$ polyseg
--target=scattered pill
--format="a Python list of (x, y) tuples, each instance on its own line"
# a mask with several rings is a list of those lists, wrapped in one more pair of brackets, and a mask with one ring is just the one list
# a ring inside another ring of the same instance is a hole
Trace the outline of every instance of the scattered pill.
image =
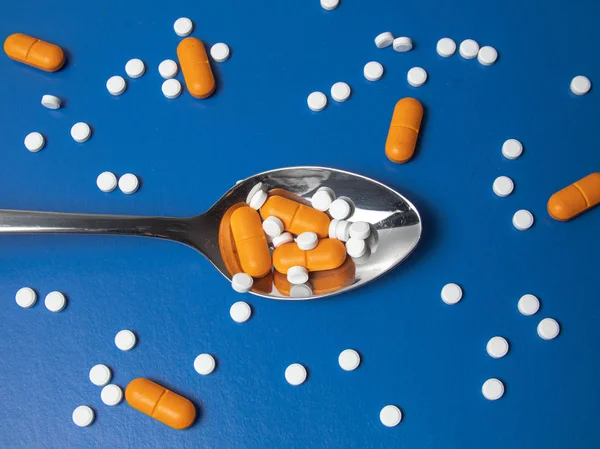
[(550, 216), (556, 220), (561, 221), (567, 221), (572, 219), (600, 203), (600, 172), (590, 174), (552, 195), (547, 204), (547, 209)]
[(113, 406), (118, 405), (122, 401), (123, 397), (123, 393), (122, 389), (118, 386), (114, 384), (110, 384), (103, 387), (101, 391), (101, 399), (103, 403), (109, 406)]
[(127, 75), (131, 78), (138, 78), (142, 76), (145, 72), (145, 65), (143, 61), (139, 59), (135, 58), (128, 61), (125, 66), (125, 70)]
[(460, 286), (454, 283), (447, 283), (443, 288), (441, 292), (441, 298), (443, 302), (449, 305), (453, 305), (459, 302), (462, 298), (463, 292)]
[(367, 247), (365, 241), (363, 240), (350, 237), (346, 243), (346, 250), (348, 255), (354, 258), (358, 258), (364, 255), (366, 251)]
[(303, 284), (307, 282), (309, 278), (308, 273), (308, 269), (302, 266), (291, 266), (287, 271), (287, 280), (292, 284)]
[(336, 231), (337, 225), (339, 224), (340, 220), (336, 219), (332, 219), (330, 222), (328, 230), (328, 237), (331, 238), (337, 238)]
[(227, 44), (223, 43), (218, 43), (211, 46), (210, 52), (212, 59), (217, 62), (224, 62), (229, 59), (230, 54), (230, 50)]
[(177, 48), (177, 53), (188, 91), (193, 97), (201, 99), (210, 97), (215, 92), (215, 80), (204, 44), (199, 39), (191, 37), (187, 37), (180, 42)]
[(162, 78), (167, 79), (173, 78), (177, 74), (178, 70), (178, 66), (176, 62), (172, 60), (168, 59), (161, 62), (158, 67), (159, 73)]
[(311, 231), (316, 233), (321, 239), (327, 236), (330, 219), (326, 214), (311, 207), (288, 198), (276, 195), (269, 197), (265, 203), (261, 208), (260, 213), (263, 218), (271, 215), (276, 216), (282, 220), (286, 230), (295, 235), (298, 235), (306, 231)]
[(329, 11), (337, 8), (339, 4), (339, 0), (320, 0), (320, 5), (321, 3), (322, 8)]
[(335, 238), (344, 242), (347, 242), (350, 238), (350, 230), (352, 223), (349, 222), (345, 220), (338, 220), (338, 221), (335, 232)]
[(89, 378), (92, 383), (97, 386), (103, 386), (107, 385), (110, 381), (112, 376), (112, 372), (106, 365), (102, 364), (97, 364), (91, 368), (89, 374)]
[(533, 315), (538, 312), (540, 307), (540, 303), (539, 299), (535, 296), (531, 294), (525, 294), (519, 299), (518, 304), (518, 308), (519, 312), (525, 316), (529, 316)]
[(527, 230), (532, 226), (534, 222), (534, 218), (532, 214), (527, 210), (522, 209), (517, 211), (513, 216), (512, 222), (515, 228), (521, 231)]
[(390, 125), (385, 145), (385, 153), (389, 160), (395, 163), (406, 163), (413, 157), (415, 150), (424, 111), (423, 107), (419, 101), (413, 98), (403, 98), (396, 103)]
[(517, 159), (522, 154), (523, 150), (523, 146), (519, 140), (513, 139), (508, 139), (503, 143), (502, 148), (502, 153), (505, 158), (512, 160)]
[(537, 332), (540, 338), (547, 340), (551, 340), (555, 338), (559, 335), (560, 331), (560, 327), (557, 321), (551, 318), (545, 318), (540, 321), (537, 327)]
[(197, 373), (201, 375), (207, 375), (211, 374), (214, 370), (216, 366), (216, 362), (213, 356), (206, 353), (204, 353), (197, 356), (194, 361), (194, 368)]
[(118, 182), (118, 186), (121, 191), (126, 194), (132, 194), (136, 192), (139, 188), (139, 180), (135, 175), (130, 173), (126, 173), (119, 178)]
[(510, 195), (513, 191), (514, 187), (514, 183), (509, 177), (505, 176), (500, 176), (495, 179), (493, 186), (493, 191), (497, 196), (501, 197), (505, 197)]
[(494, 64), (497, 60), (498, 56), (497, 50), (493, 47), (489, 46), (484, 46), (479, 49), (477, 56), (479, 63), (485, 66), (489, 66)]
[(397, 52), (407, 52), (411, 50), (412, 50), (413, 46), (412, 40), (408, 37), (399, 37), (394, 39), (392, 45), (393, 49)]
[(456, 49), (456, 45), (455, 41), (450, 38), (445, 37), (439, 40), (436, 46), (436, 50), (438, 54), (442, 57), (446, 58), (451, 56), (455, 54)]
[(383, 75), (384, 71), (383, 67), (380, 63), (375, 61), (372, 61), (367, 63), (364, 67), (363, 73), (365, 78), (370, 81), (377, 81), (381, 79)]
[(315, 91), (308, 95), (307, 102), (308, 106), (312, 111), (317, 112), (322, 111), (326, 107), (327, 103), (327, 97), (321, 92)]
[(358, 352), (353, 349), (346, 349), (339, 354), (338, 360), (339, 366), (345, 371), (352, 371), (358, 368), (361, 360)]
[(251, 290), (253, 285), (253, 278), (249, 275), (245, 273), (235, 273), (232, 278), (232, 287), (236, 292), (241, 293), (245, 293)]
[(120, 76), (111, 76), (106, 83), (106, 87), (110, 94), (114, 96), (118, 96), (125, 92), (126, 88), (126, 82), (124, 78)]
[[(236, 209), (231, 216), (230, 221), (230, 227), (234, 240), (239, 262), (243, 271), (252, 277), (259, 278), (264, 276), (271, 271), (271, 255), (262, 226), (261, 218), (258, 212), (252, 208), (247, 206), (243, 206)], [(264, 193), (262, 190), (257, 193)]]
[(97, 178), (96, 182), (97, 186), (101, 191), (106, 193), (111, 192), (116, 188), (118, 184), (117, 177), (111, 172), (107, 172), (100, 173)]
[(309, 281), (303, 284), (295, 284), (291, 285), (290, 290), (290, 297), (301, 298), (306, 298), (312, 296), (313, 292), (312, 286)]
[(164, 81), (162, 85), (162, 92), (164, 96), (168, 99), (174, 99), (180, 96), (182, 90), (181, 83), (177, 80), (172, 78)]
[(590, 91), (591, 87), (591, 81), (585, 76), (580, 75), (573, 78), (570, 84), (570, 88), (573, 94), (580, 96), (586, 94)]
[(472, 59), (478, 56), (479, 48), (479, 44), (475, 41), (471, 39), (467, 39), (460, 43), (459, 50), (459, 54), (465, 59)]
[(307, 376), (307, 372), (306, 368), (302, 365), (298, 363), (293, 363), (286, 368), (285, 373), (285, 378), (287, 382), (291, 385), (296, 386), (300, 385), (305, 382)]
[(487, 400), (494, 401), (499, 399), (503, 396), (504, 392), (504, 384), (499, 380), (495, 378), (491, 378), (486, 380), (482, 386), (482, 394)]
[(230, 307), (230, 315), (233, 320), (237, 323), (244, 323), (249, 320), (252, 314), (252, 310), (249, 304), (243, 301), (239, 301), (235, 303)]
[(383, 425), (387, 427), (395, 427), (401, 422), (402, 418), (402, 412), (397, 406), (393, 405), (385, 405), (380, 412), (380, 420)]
[[(262, 190), (266, 191), (266, 187), (262, 182), (258, 182), (258, 183), (254, 185), (247, 195), (246, 199), (246, 203), (249, 204), (252, 198), (258, 191)], [(237, 181), (240, 182), (242, 181)]]
[(352, 205), (346, 197), (339, 197), (331, 203), (329, 208), (329, 212), (332, 218), (340, 220), (344, 220), (352, 215), (353, 211)]
[(60, 109), (62, 103), (60, 99), (60, 98), (57, 97), (52, 95), (47, 94), (42, 96), (41, 103), (43, 106), (49, 109), (55, 110)]
[(45, 146), (45, 140), (42, 134), (38, 132), (33, 132), (28, 134), (25, 138), (24, 143), (26, 149), (33, 153), (38, 152)]
[(259, 190), (254, 194), (249, 203), (249, 205), (252, 209), (259, 210), (264, 204), (268, 198), (268, 196), (267, 192), (263, 190)]
[(311, 200), (312, 207), (320, 211), (324, 212), (328, 210), (331, 204), (336, 198), (335, 194), (333, 190), (327, 187), (320, 187), (315, 193), (312, 197)]
[(276, 237), (273, 238), (272, 243), (273, 247), (276, 248), (283, 244), (290, 243), (294, 241), (292, 234), (288, 232), (283, 232), (280, 236)]
[(359, 222), (355, 222), (351, 224), (349, 232), (351, 238), (357, 239), (364, 240), (368, 238), (370, 234), (370, 227), (369, 223), (360, 221)]
[(66, 298), (62, 293), (57, 291), (53, 291), (48, 294), (45, 298), (45, 306), (49, 311), (54, 312), (59, 312), (63, 310), (66, 306)]
[(506, 339), (500, 336), (496, 336), (491, 338), (488, 342), (486, 346), (486, 350), (489, 355), (493, 358), (500, 358), (504, 357), (507, 353), (509, 349), (509, 345)]
[(23, 308), (30, 308), (35, 304), (37, 300), (37, 296), (36, 292), (32, 289), (28, 287), (23, 287), (16, 292), (15, 299), (17, 305)]
[(303, 232), (296, 238), (296, 242), (298, 246), (301, 250), (312, 250), (317, 246), (318, 242), (318, 237), (316, 233), (312, 232)]
[(87, 141), (91, 136), (91, 130), (90, 126), (86, 123), (82, 122), (78, 122), (73, 125), (71, 129), (71, 135), (74, 140), (79, 143), (83, 143)]
[(345, 245), (340, 240), (328, 238), (323, 238), (315, 249), (308, 251), (300, 250), (296, 244), (291, 244), (281, 245), (273, 251), (272, 258), (274, 268), (280, 273), (287, 274), (289, 283), (300, 284), (305, 283), (308, 279), (308, 273), (304, 270), (313, 271), (321, 271), (333, 269), (340, 267), (346, 259), (346, 252)]
[(86, 427), (90, 425), (94, 420), (95, 415), (93, 410), (87, 406), (82, 405), (75, 408), (72, 415), (72, 419), (75, 424), (80, 427)]
[(284, 230), (284, 225), (282, 221), (278, 218), (273, 216), (269, 216), (264, 220), (262, 224), (263, 230), (267, 236), (274, 238), (280, 236)]
[(389, 46), (392, 45), (394, 38), (392, 33), (390, 32), (385, 32), (380, 34), (376, 37), (374, 41), (377, 48), (384, 48)]
[(426, 83), (428, 75), (426, 71), (420, 67), (413, 67), (408, 71), (407, 75), (407, 79), (409, 84), (414, 87), (420, 87)]
[(63, 67), (65, 61), (64, 52), (59, 46), (36, 38), (31, 36), (19, 33), (14, 33), (6, 38), (4, 42), (4, 50), (7, 56), (12, 59), (39, 69), (49, 72), (54, 72)]
[(128, 351), (134, 348), (136, 344), (137, 340), (136, 336), (132, 331), (128, 330), (120, 330), (116, 335), (114, 341), (117, 348), (123, 351)]
[(183, 17), (177, 19), (174, 23), (174, 30), (177, 35), (181, 37), (186, 37), (191, 33), (193, 29), (193, 23), (189, 18)]
[(336, 82), (331, 88), (331, 97), (337, 102), (345, 102), (350, 96), (351, 92), (351, 88), (347, 83), (343, 82)]

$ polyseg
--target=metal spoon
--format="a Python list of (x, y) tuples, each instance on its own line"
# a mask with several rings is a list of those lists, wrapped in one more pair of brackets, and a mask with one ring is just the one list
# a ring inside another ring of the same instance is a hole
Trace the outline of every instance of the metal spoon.
[[(237, 183), (205, 213), (187, 218), (148, 217), (78, 214), (4, 210), (0, 210), (0, 234), (41, 233), (76, 234), (109, 234), (154, 237), (176, 241), (192, 247), (204, 255), (227, 279), (232, 279), (221, 256), (218, 240), (219, 226), (224, 213), (233, 205), (245, 201), (247, 194), (256, 183), (261, 182), (272, 189), (279, 188), (308, 199), (319, 187), (326, 186), (334, 190), (337, 196), (347, 196), (355, 202), (356, 210), (350, 221), (366, 221), (377, 231), (378, 243), (372, 244), (370, 252), (359, 260), (349, 260), (344, 266), (344, 278), (336, 284), (327, 283), (327, 287), (313, 292), (305, 289), (301, 297), (290, 297), (280, 282), (281, 293), (277, 287), (277, 282), (267, 288), (253, 289), (255, 295), (276, 299), (311, 299), (341, 293), (361, 286), (377, 278), (393, 268), (409, 255), (419, 242), (422, 229), (420, 216), (415, 207), (400, 194), (378, 182), (356, 174), (334, 169), (318, 167), (293, 167), (273, 170), (255, 175)], [(320, 283), (325, 271), (314, 278), (315, 284)], [(272, 276), (266, 281), (281, 280), (281, 276)]]

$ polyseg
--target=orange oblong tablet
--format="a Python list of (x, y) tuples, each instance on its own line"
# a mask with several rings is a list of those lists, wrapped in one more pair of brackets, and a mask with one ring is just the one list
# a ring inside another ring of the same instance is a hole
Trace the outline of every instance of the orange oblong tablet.
[(413, 98), (403, 98), (396, 103), (391, 121), (385, 148), (386, 155), (392, 162), (399, 163), (404, 163), (408, 161), (413, 157), (423, 115), (423, 107), (419, 101)]
[(232, 214), (230, 220), (230, 224), (239, 261), (244, 272), (255, 278), (259, 278), (265, 276), (271, 269), (271, 256), (266, 238), (262, 227), (262, 223), (258, 212), (247, 206), (236, 209)]
[(600, 203), (600, 172), (592, 173), (559, 191), (552, 195), (549, 200), (547, 206), (547, 210), (551, 217), (559, 221), (567, 221), (572, 219)]
[(54, 72), (63, 67), (65, 60), (64, 53), (60, 46), (20, 33), (14, 33), (6, 38), (4, 42), (4, 50), (8, 57), (12, 59), (48, 72)]
[(275, 195), (269, 197), (260, 210), (263, 220), (270, 216), (274, 216), (280, 219), (284, 224), (285, 230), (293, 234), (298, 235), (304, 232), (315, 232), (319, 238), (325, 238), (328, 234), (330, 219), (325, 213), (285, 197)]
[(126, 400), (130, 406), (147, 415), (173, 428), (181, 430), (186, 428), (192, 425), (196, 417), (196, 410), (194, 404), (184, 397), (160, 385), (145, 378), (138, 378), (131, 381), (126, 388), (125, 394)]
[(191, 95), (197, 98), (203, 99), (211, 96), (215, 89), (215, 81), (206, 51), (202, 41), (196, 38), (189, 37), (182, 40), (177, 47), (177, 53), (183, 75), (185, 80), (186, 86)]
[(295, 242), (284, 244), (276, 248), (273, 253), (273, 264), (276, 270), (281, 273), (287, 274), (288, 269), (294, 266), (300, 266), (304, 267), (309, 271), (320, 271), (333, 269), (337, 268), (343, 264), (346, 258), (346, 249), (344, 243), (340, 240), (329, 238), (319, 240), (318, 246), (311, 250), (301, 250)]

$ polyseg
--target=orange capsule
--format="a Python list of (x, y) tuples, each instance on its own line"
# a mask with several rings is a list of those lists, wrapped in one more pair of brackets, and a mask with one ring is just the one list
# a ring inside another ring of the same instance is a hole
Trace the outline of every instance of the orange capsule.
[(147, 415), (173, 428), (181, 430), (191, 426), (195, 419), (196, 415), (196, 410), (194, 404), (184, 397), (160, 385), (145, 378), (138, 378), (131, 381), (126, 388), (125, 395), (127, 401), (130, 406)]
[(330, 219), (325, 213), (287, 198), (280, 196), (270, 196), (261, 208), (260, 211), (263, 220), (270, 216), (274, 216), (283, 221), (285, 230), (293, 234), (298, 235), (304, 232), (315, 232), (319, 238), (327, 238)]
[(547, 210), (551, 217), (559, 221), (567, 221), (592, 208), (600, 202), (600, 172), (592, 173), (561, 190), (552, 195), (549, 200), (547, 206)]
[(413, 156), (423, 115), (423, 108), (420, 102), (412, 98), (403, 98), (396, 103), (391, 121), (385, 148), (386, 155), (392, 162), (399, 163), (404, 163), (410, 160)]
[(346, 248), (342, 241), (335, 239), (326, 238), (319, 241), (318, 245), (313, 250), (301, 250), (295, 242), (284, 244), (276, 248), (273, 253), (273, 264), (276, 270), (285, 275), (290, 267), (297, 266), (302, 266), (308, 269), (308, 271), (320, 271), (333, 269), (342, 265), (346, 258)]
[(177, 53), (181, 68), (186, 84), (187, 89), (193, 97), (203, 99), (211, 96), (215, 89), (215, 81), (204, 45), (198, 38), (189, 37), (182, 40), (177, 47)]
[(64, 52), (59, 46), (21, 33), (16, 33), (7, 37), (4, 43), (4, 50), (9, 58), (48, 72), (54, 72), (63, 67), (65, 60)]
[(248, 206), (244, 206), (235, 210), (231, 216), (230, 223), (239, 261), (244, 272), (255, 278), (259, 278), (265, 276), (271, 269), (271, 257), (269, 249), (258, 212)]
[[(337, 291), (352, 284), (355, 279), (355, 264), (352, 258), (347, 257), (345, 262), (337, 268), (323, 271), (311, 272), (309, 276), (309, 282), (312, 287), (313, 295), (321, 295)], [(286, 275), (275, 270), (273, 274), (273, 282), (278, 291), (285, 296), (290, 296), (292, 284), (288, 280)]]
[(240, 263), (231, 228), (231, 216), (235, 210), (248, 205), (244, 202), (240, 202), (230, 207), (223, 216), (220, 223), (218, 238), (220, 253), (226, 268), (231, 276), (244, 271), (243, 270)]

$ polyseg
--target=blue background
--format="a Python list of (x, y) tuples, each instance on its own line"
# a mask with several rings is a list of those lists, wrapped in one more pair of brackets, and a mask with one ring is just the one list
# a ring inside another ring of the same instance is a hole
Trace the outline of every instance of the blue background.
[[(425, 223), (422, 243), (406, 262), (376, 283), (345, 295), (319, 301), (281, 302), (246, 296), (255, 313), (249, 322), (239, 326), (229, 318), (229, 306), (240, 298), (202, 256), (176, 243), (149, 239), (95, 236), (0, 236), (0, 447), (7, 448), (197, 448), (587, 448), (600, 446), (600, 361), (598, 271), (600, 208), (567, 223), (554, 222), (546, 212), (547, 199), (555, 191), (600, 168), (597, 90), (578, 98), (568, 90), (571, 78), (581, 73), (600, 83), (600, 61), (597, 57), (599, 3), (592, 1), (344, 1), (336, 11), (325, 12), (317, 1), (172, 1), (84, 2), (6, 1), (0, 16), (0, 37), (22, 31), (58, 44), (68, 51), (68, 66), (50, 75), (0, 56), (0, 208), (122, 214), (187, 216), (202, 212), (239, 179), (268, 169), (296, 165), (323, 165), (357, 172), (395, 187), (417, 206)], [(209, 100), (196, 100), (186, 93), (171, 102), (162, 95), (158, 63), (176, 55), (175, 19), (184, 15), (195, 21), (194, 35), (209, 45), (224, 41), (233, 49), (230, 61), (213, 65), (219, 89)], [(101, 403), (100, 389), (88, 381), (88, 370), (98, 362), (112, 367), (115, 382), (124, 388), (133, 377), (147, 376), (189, 397), (199, 406), (200, 418), (190, 430), (176, 432), (123, 404), (112, 408)], [(414, 96), (424, 103), (426, 114), (416, 158), (404, 165), (391, 164), (382, 151), (394, 103), (404, 96)], [(438, 58), (434, 44), (443, 36), (493, 45), (501, 54), (496, 65), (484, 68), (475, 60)], [(139, 174), (143, 185), (136, 195), (102, 194), (95, 185), (96, 175), (106, 170)], [(327, 92), (334, 81), (347, 81), (354, 89), (350, 100), (313, 114), (306, 106), (306, 96), (315, 89)], [(135, 56), (147, 63), (147, 75), (131, 81), (124, 96), (111, 97), (104, 83)], [(386, 30), (414, 38), (415, 50), (405, 54), (375, 48), (372, 38)], [(558, 319), (563, 330), (555, 341), (542, 341), (536, 334), (536, 324), (546, 315)], [(485, 352), (486, 341), (495, 334), (505, 336), (512, 346), (507, 357), (494, 361)], [(479, 389), (489, 376), (503, 379), (507, 394), (497, 402), (485, 401)], [(297, 361), (309, 367), (309, 381), (293, 388), (284, 381), (284, 368)], [(405, 412), (402, 424), (390, 430), (379, 422), (379, 411), (385, 404), (396, 404)], [(516, 311), (517, 299), (526, 292), (538, 295), (543, 306), (537, 315), (525, 318)], [(343, 372), (337, 364), (338, 353), (345, 348), (356, 348), (364, 361), (356, 372)], [(71, 423), (72, 410), (83, 403), (97, 411), (95, 424), (82, 430)], [(192, 368), (196, 354), (213, 353), (219, 362), (214, 374), (202, 378)], [(33, 286), (40, 298), (34, 308), (24, 311), (14, 303), (14, 293), (22, 286)], [(127, 354), (114, 347), (113, 337), (122, 327), (135, 330), (138, 346)], [(47, 312), (42, 298), (53, 289), (65, 292), (69, 304), (61, 314)], [(465, 298), (455, 306), (446, 306), (438, 295), (445, 282), (460, 283)], [(510, 175), (517, 187), (509, 198), (497, 198), (490, 187), (498, 175)], [(513, 213), (524, 207), (535, 215), (534, 228), (520, 233), (510, 224)], [(522, 140), (526, 152), (513, 162), (501, 156), (501, 143), (509, 137)], [(75, 144), (68, 131), (77, 120), (91, 124), (93, 137), (86, 144)], [(48, 145), (38, 154), (26, 152), (22, 139), (31, 131), (44, 133)], [(417, 64), (429, 71), (428, 83), (414, 90), (406, 82), (406, 71)], [(374, 84), (363, 79), (363, 65), (372, 59), (384, 64), (385, 76)], [(46, 92), (63, 98), (65, 107), (51, 112), (38, 103)]]

